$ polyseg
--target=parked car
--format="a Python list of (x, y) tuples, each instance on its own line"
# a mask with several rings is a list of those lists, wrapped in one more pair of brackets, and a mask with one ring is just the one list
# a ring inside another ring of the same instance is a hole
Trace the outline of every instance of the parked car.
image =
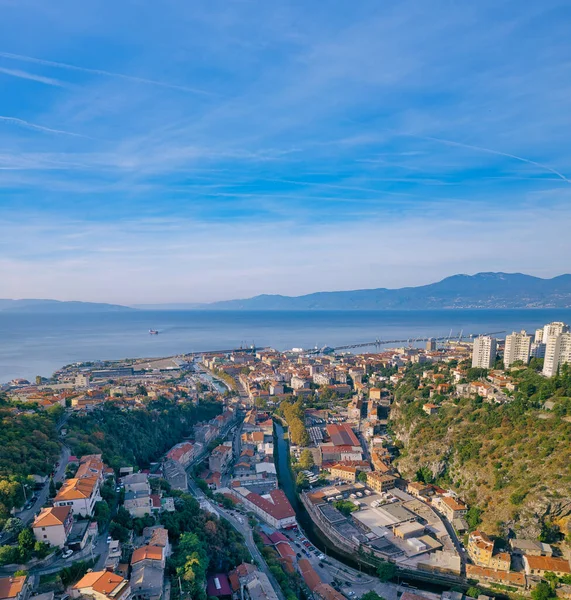
[(68, 557), (72, 556), (72, 555), (74, 551), (70, 549), (66, 550), (62, 553), (62, 558), (65, 559), (70, 558)]
[(297, 553), (297, 558), (302, 558), (302, 554), (301, 553)]
[(113, 540), (111, 536), (107, 536), (107, 541), (106, 539), (107, 544), (110, 544), (112, 540)]
[(324, 565), (321, 561), (319, 564), (319, 567), (324, 568)]

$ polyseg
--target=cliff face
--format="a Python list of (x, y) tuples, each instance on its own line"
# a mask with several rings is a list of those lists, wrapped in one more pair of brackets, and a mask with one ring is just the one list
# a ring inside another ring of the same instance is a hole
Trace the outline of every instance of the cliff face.
[(416, 475), (454, 489), (472, 506), (481, 509), (481, 527), (490, 534), (505, 535), (510, 529), (519, 536), (536, 539), (552, 525), (557, 525), (563, 535), (571, 533), (571, 424), (568, 417), (561, 417), (531, 408), (517, 402), (504, 406), (494, 406), (472, 400), (464, 399), (444, 403), (436, 415), (427, 416), (421, 411), (422, 400), (395, 403), (391, 412), (391, 428), (404, 447), (397, 464), (403, 476), (408, 479), (414, 479)]

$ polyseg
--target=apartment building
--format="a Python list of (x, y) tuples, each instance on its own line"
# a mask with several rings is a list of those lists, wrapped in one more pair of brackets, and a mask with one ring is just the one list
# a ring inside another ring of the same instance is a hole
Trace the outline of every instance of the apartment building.
[(494, 543), (484, 532), (478, 531), (474, 531), (469, 535), (467, 551), (470, 557), (476, 565), (502, 571), (509, 571), (511, 566), (511, 557), (509, 553), (505, 552), (494, 553)]
[(455, 498), (448, 496), (443, 497), (435, 500), (434, 503), (437, 507), (446, 517), (450, 522), (466, 515), (468, 508), (463, 502)]
[(74, 514), (78, 514), (84, 517), (88, 517), (92, 516), (96, 502), (100, 501), (101, 497), (99, 492), (100, 486), (100, 481), (98, 477), (85, 477), (80, 479), (76, 478), (68, 479), (59, 490), (54, 500), (54, 507), (62, 507), (69, 506)]
[(567, 331), (555, 335), (549, 336), (546, 343), (543, 373), (544, 376), (549, 377), (556, 375), (558, 370), (561, 365), (571, 363), (571, 333)]
[(58, 507), (43, 508), (33, 521), (32, 528), (35, 537), (37, 541), (47, 543), (55, 547), (64, 548), (73, 525), (73, 518), (72, 511), (70, 506), (56, 506)]
[(249, 510), (253, 512), (270, 525), (277, 529), (290, 528), (296, 525), (296, 518), (295, 513), (284, 492), (279, 489), (275, 489), (263, 496), (261, 496), (243, 487), (232, 488), (233, 495)]
[(472, 368), (483, 368), (488, 369), (492, 368), (495, 362), (497, 354), (497, 344), (496, 339), (489, 336), (480, 336), (474, 340), (473, 348), (472, 363)]
[(340, 464), (336, 464), (330, 468), (330, 473), (332, 478), (343, 480), (352, 483), (356, 482), (357, 474), (357, 470), (355, 467), (347, 466)]
[(367, 473), (367, 486), (378, 493), (385, 492), (396, 487), (397, 478), (391, 475), (387, 474), (382, 474), (375, 471)]
[(224, 445), (222, 444), (213, 449), (209, 457), (209, 467), (210, 471), (215, 472), (224, 473), (226, 470), (232, 458), (233, 453), (231, 446)]
[(559, 577), (565, 576), (571, 574), (571, 567), (568, 559), (561, 557), (539, 556), (534, 556), (524, 555), (523, 559), (525, 571), (527, 575), (537, 575), (541, 577), (545, 575), (548, 572), (554, 573)]
[(131, 589), (128, 581), (119, 575), (105, 570), (89, 572), (74, 585), (71, 589), (71, 596), (74, 598), (80, 598), (86, 596), (98, 600), (127, 600), (131, 594)]
[(529, 361), (531, 351), (532, 337), (523, 329), (520, 333), (514, 332), (506, 337), (505, 343), (504, 360), (505, 367), (510, 367), (515, 361), (521, 361), (526, 365)]

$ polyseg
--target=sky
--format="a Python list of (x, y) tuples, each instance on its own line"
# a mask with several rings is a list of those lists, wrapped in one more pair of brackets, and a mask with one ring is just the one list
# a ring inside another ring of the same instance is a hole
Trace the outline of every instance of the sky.
[(316, 291), (420, 285), (457, 273), (488, 271), (523, 272), (547, 278), (571, 271), (571, 40), (571, 4), (567, 1), (520, 2), (509, 0), (360, 1), (240, 0), (89, 1), (0, 0), (0, 297), (99, 301), (138, 304), (169, 302), (205, 302), (270, 293), (297, 295)]

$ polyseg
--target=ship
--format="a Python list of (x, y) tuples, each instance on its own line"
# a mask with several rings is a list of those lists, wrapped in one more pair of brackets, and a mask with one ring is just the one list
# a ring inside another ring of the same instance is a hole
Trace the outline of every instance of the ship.
[(159, 333), (159, 331), (158, 330), (150, 329), (149, 330), (149, 334), (152, 335), (158, 335)]

